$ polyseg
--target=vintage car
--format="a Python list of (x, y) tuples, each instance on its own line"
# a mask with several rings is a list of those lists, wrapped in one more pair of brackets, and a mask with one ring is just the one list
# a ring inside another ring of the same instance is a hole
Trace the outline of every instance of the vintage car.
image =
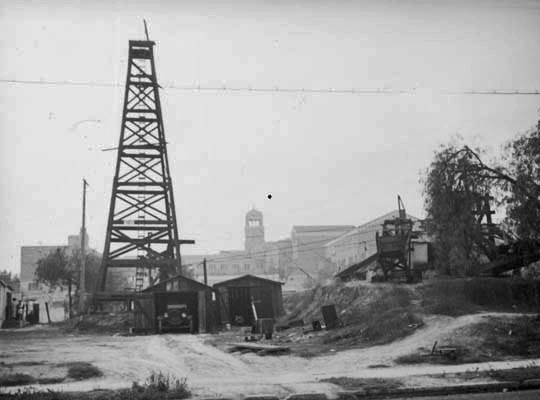
[(162, 315), (158, 316), (158, 330), (160, 333), (171, 332), (178, 332), (193, 333), (193, 318), (188, 312), (188, 308), (186, 304), (167, 304), (167, 311)]

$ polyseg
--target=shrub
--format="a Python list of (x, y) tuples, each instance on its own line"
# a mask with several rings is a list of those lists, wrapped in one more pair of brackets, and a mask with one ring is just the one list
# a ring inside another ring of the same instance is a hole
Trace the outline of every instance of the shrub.
[(89, 363), (85, 362), (77, 362), (73, 363), (67, 364), (68, 368), (67, 377), (77, 380), (83, 380), (101, 376), (103, 375), (102, 371), (93, 365)]
[(19, 386), (31, 384), (36, 382), (35, 378), (30, 375), (21, 373), (14, 373), (0, 376), (0, 387), (5, 386)]

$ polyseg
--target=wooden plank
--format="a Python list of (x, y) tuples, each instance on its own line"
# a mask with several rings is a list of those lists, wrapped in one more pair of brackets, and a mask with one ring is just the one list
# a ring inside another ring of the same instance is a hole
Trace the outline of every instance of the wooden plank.
[(198, 332), (201, 333), (206, 333), (206, 295), (205, 291), (199, 291), (198, 294), (198, 324), (199, 324), (198, 328)]
[(244, 349), (256, 351), (262, 350), (270, 352), (279, 352), (290, 351), (290, 347), (286, 346), (280, 346), (265, 344), (259, 343), (261, 344), (253, 343), (232, 343), (232, 346), (239, 349)]

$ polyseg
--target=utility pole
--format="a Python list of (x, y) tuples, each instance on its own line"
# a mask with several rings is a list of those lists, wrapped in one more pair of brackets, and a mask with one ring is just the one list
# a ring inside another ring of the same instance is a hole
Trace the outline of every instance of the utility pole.
[(206, 286), (208, 282), (207, 275), (207, 261), (205, 257), (203, 260), (203, 265), (204, 279), (204, 283)]
[(79, 293), (79, 312), (81, 313), (84, 311), (86, 290), (85, 285), (86, 255), (86, 189), (88, 185), (87, 181), (83, 177), (83, 191), (82, 214), (82, 223), (80, 237), (81, 263), (80, 270)]

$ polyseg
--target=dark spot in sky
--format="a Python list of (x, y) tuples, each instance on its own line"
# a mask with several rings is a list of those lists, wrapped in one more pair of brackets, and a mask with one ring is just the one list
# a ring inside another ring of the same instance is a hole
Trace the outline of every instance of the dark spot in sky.
[(268, 194), (267, 197), (268, 199), (272, 199), (272, 195), (270, 194)]

